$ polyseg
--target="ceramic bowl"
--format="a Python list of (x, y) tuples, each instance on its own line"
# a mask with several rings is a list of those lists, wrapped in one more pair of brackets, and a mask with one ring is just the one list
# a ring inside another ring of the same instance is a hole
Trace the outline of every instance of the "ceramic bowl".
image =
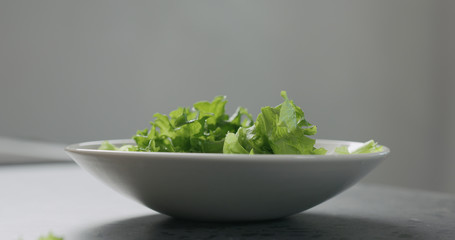
[[(316, 140), (316, 146), (328, 149), (328, 155), (259, 155), (183, 153), (129, 152), (97, 150), (102, 141), (80, 143), (67, 146), (65, 150), (82, 168), (115, 190), (133, 199), (158, 212), (177, 218), (204, 221), (251, 221), (281, 218), (302, 212), (327, 200), (353, 185), (380, 163), (389, 153), (389, 149), (383, 146), (383, 151), (375, 153), (344, 155), (333, 154), (334, 147), (348, 144), (352, 149), (362, 143), (356, 142), (329, 140)], [(132, 144), (132, 140), (108, 140), (114, 145)]]

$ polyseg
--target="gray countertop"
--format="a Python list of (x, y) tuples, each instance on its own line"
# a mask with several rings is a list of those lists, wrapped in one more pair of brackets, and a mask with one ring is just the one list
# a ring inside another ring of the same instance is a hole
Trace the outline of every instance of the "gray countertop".
[(0, 166), (0, 240), (34, 240), (52, 230), (56, 235), (64, 236), (66, 240), (94, 240), (188, 239), (376, 239), (455, 239), (455, 195), (396, 188), (384, 186), (358, 184), (330, 200), (303, 213), (286, 218), (272, 221), (244, 223), (208, 223), (177, 220), (154, 212), (112, 191), (87, 174), (75, 164), (68, 163), (50, 164), (12, 165)]

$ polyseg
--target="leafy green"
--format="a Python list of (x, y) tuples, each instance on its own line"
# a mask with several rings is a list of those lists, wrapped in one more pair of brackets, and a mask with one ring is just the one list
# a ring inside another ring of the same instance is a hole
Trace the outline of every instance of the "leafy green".
[(248, 154), (249, 152), (243, 148), (241, 144), (239, 143), (238, 138), (235, 134), (231, 133), (228, 133), (226, 136), (225, 141), (223, 147), (223, 153), (229, 154), (233, 154), (237, 153), (242, 154)]
[(107, 141), (103, 141), (98, 149), (101, 150), (107, 150), (124, 151), (137, 151), (137, 146), (129, 145), (124, 145), (120, 147), (119, 148), (112, 144)]
[(104, 141), (104, 143), (103, 141), (98, 149), (101, 150), (118, 150), (118, 148), (112, 144), (107, 141)]
[[(234, 146), (224, 146), (229, 151), (224, 153), (243, 153), (247, 152), (255, 154), (325, 154), (326, 150), (322, 148), (314, 148), (315, 140), (307, 136), (313, 135), (317, 132), (317, 128), (306, 120), (302, 109), (294, 104), (293, 101), (289, 100), (285, 91), (282, 91), (281, 94), (284, 99), (283, 103), (275, 107), (263, 107), (253, 126), (246, 128), (241, 126), (236, 135), (237, 140), (226, 141), (225, 145), (231, 144)], [(230, 138), (235, 138), (231, 134)]]
[[(225, 106), (227, 102), (224, 96), (217, 96), (212, 102), (204, 101), (198, 102), (194, 104), (192, 109), (181, 107), (169, 113), (169, 116), (158, 113), (154, 114), (155, 121), (150, 122), (152, 128), (137, 131), (136, 135), (133, 138), (137, 145), (135, 151), (170, 152), (188, 152), (211, 153), (223, 153), (224, 142), (227, 134), (231, 132), (235, 132), (241, 127), (248, 127), (252, 125), (252, 117), (245, 108), (239, 107), (235, 113), (231, 116), (225, 113)], [(103, 149), (107, 150), (103, 144)]]
[[(55, 235), (51, 232), (50, 231), (47, 235), (43, 235), (38, 238), (38, 240), (65, 240), (63, 239), (65, 238), (61, 237)], [(20, 239), (16, 239), (19, 240), (23, 240), (23, 238), (18, 238)]]
[(38, 238), (40, 239), (37, 240), (64, 240), (64, 238), (62, 237), (58, 237), (53, 234), (54, 233), (50, 233), (46, 236), (42, 236)]
[(351, 152), (348, 150), (348, 146), (341, 146), (336, 148), (335, 151), (336, 153), (341, 154), (351, 154), (370, 153), (379, 152), (383, 150), (383, 147), (378, 145), (374, 140), (369, 140)]
[[(303, 110), (287, 97), (286, 91), (282, 91), (283, 102), (275, 107), (266, 106), (262, 108), (255, 122), (246, 108), (240, 107), (230, 116), (224, 111), (227, 101), (224, 96), (217, 96), (211, 102), (203, 101), (195, 103), (192, 108), (186, 107), (180, 107), (167, 115), (158, 113), (153, 115), (155, 120), (150, 123), (151, 127), (139, 131), (132, 137), (137, 145), (126, 145), (118, 147), (108, 142), (103, 142), (99, 149), (105, 150), (154, 152), (179, 152), (202, 153), (251, 154), (316, 154), (321, 155), (326, 154), (327, 149), (314, 147), (316, 140), (310, 136), (317, 134), (317, 127), (306, 120)], [(383, 149), (373, 141), (366, 144), (352, 153), (362, 153), (379, 151)], [(340, 154), (351, 154), (346, 147), (340, 147), (335, 151)]]
[(344, 145), (343, 146), (337, 147), (335, 148), (335, 152), (339, 154), (350, 154), (349, 149), (348, 151), (348, 146)]

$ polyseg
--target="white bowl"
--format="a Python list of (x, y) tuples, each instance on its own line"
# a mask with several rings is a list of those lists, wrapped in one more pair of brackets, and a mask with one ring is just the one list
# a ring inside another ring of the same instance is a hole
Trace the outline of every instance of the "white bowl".
[[(64, 150), (84, 169), (114, 189), (136, 200), (157, 212), (178, 218), (205, 221), (248, 221), (274, 219), (296, 214), (323, 202), (351, 186), (373, 169), (383, 159), (388, 155), (389, 149), (384, 146), (382, 152), (364, 154), (342, 155), (251, 155), (184, 153), (128, 152), (97, 150), (102, 141), (69, 145)], [(331, 153), (336, 146), (346, 145), (354, 146), (362, 143), (355, 142), (328, 140), (317, 140), (317, 146), (326, 148)], [(108, 140), (115, 145), (131, 144), (132, 140)]]

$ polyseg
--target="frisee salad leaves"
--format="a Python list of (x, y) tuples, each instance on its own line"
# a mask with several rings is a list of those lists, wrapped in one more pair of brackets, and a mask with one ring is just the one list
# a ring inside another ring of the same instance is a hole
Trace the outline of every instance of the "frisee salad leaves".
[[(255, 121), (246, 108), (240, 107), (230, 116), (225, 112), (226, 98), (222, 96), (216, 96), (212, 102), (204, 101), (195, 103), (191, 109), (187, 107), (180, 107), (166, 115), (158, 113), (154, 114), (155, 121), (150, 122), (151, 127), (137, 132), (132, 138), (135, 140), (136, 145), (126, 145), (117, 147), (107, 141), (102, 143), (99, 149), (104, 150), (156, 152), (218, 153), (233, 154), (315, 154), (322, 155), (327, 153), (327, 149), (314, 147), (316, 141), (309, 136), (317, 134), (317, 127), (307, 121), (301, 108), (288, 98), (286, 91), (281, 91), (284, 102), (275, 107), (266, 106), (262, 108), (260, 113)], [(374, 142), (360, 152), (354, 152), (359, 153), (381, 151), (380, 147)], [(351, 154), (346, 148), (342, 147), (334, 151), (339, 154)]]

